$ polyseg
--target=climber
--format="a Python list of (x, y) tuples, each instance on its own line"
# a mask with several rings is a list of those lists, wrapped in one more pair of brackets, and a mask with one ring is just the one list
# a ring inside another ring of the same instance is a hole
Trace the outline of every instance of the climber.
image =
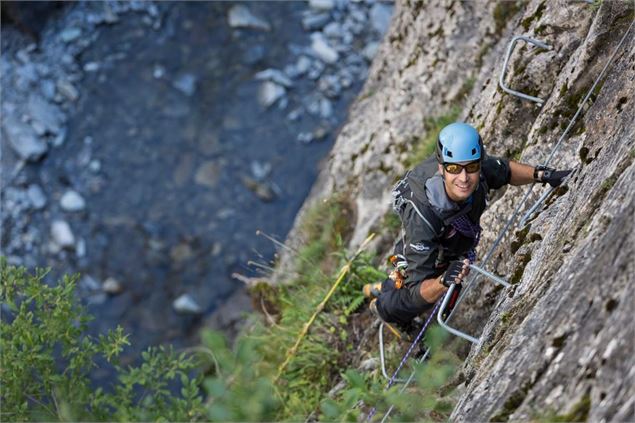
[(506, 184), (522, 185), (534, 182), (547, 183), (554, 187), (559, 186), (571, 170), (557, 170), (541, 166), (535, 167), (505, 159), (486, 155), (481, 138), (477, 130), (468, 124), (456, 122), (445, 127), (439, 132), (436, 154), (409, 171), (393, 188), (393, 208), (400, 218), (404, 229), (391, 260), (395, 269), (385, 281), (364, 286), (364, 294), (372, 299), (370, 306), (371, 311), (384, 322), (396, 324), (402, 331), (407, 329), (413, 319), (431, 308), (452, 284), (460, 285), (469, 272), (469, 264), (476, 259), (475, 250), (481, 233), (480, 218), (485, 209), (488, 190), (500, 188)]

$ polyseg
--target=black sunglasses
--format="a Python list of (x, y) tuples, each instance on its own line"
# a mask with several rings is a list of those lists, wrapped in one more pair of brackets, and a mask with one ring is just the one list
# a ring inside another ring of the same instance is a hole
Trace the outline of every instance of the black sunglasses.
[(459, 164), (455, 163), (443, 163), (443, 166), (446, 171), (451, 174), (460, 174), (464, 168), (467, 173), (476, 173), (480, 171), (481, 165), (480, 161), (474, 161), (464, 165)]

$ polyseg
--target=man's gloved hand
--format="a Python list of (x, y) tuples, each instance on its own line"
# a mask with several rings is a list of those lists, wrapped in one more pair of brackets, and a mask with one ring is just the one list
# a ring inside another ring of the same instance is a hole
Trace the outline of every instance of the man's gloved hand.
[[(535, 175), (534, 177), (538, 182), (547, 183), (553, 187), (557, 187), (562, 184), (563, 179), (569, 175), (573, 170), (557, 170), (543, 166), (538, 166), (535, 171)], [(540, 177), (536, 174), (542, 170)]]
[(443, 285), (449, 288), (452, 284), (457, 283), (461, 283), (463, 279), (469, 272), (469, 262), (467, 259), (462, 261), (457, 260), (450, 263), (446, 271), (443, 275), (441, 281)]

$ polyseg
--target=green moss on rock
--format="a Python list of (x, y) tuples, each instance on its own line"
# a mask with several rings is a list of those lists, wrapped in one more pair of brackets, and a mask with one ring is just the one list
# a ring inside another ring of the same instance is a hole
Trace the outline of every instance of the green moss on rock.
[(539, 21), (542, 16), (544, 11), (546, 7), (545, 0), (538, 5), (538, 6), (535, 12), (530, 16), (522, 20), (521, 23), (522, 27), (526, 30), (528, 30), (531, 25), (534, 21)]
[(513, 392), (504, 404), (502, 410), (497, 414), (493, 416), (490, 420), (492, 422), (496, 422), (507, 421), (512, 413), (520, 406), (526, 397), (531, 385), (529, 383), (525, 383), (521, 388)]
[(506, 26), (509, 21), (520, 11), (523, 2), (515, 1), (499, 1), (494, 8), (493, 13), (493, 17), (495, 25), (495, 32), (497, 35), (501, 33)]
[(519, 257), (519, 262), (515, 268), (510, 279), (510, 283), (513, 285), (519, 283), (523, 275), (526, 266), (532, 258), (531, 253), (527, 252), (529, 253), (524, 254)]
[(524, 243), (526, 237), (529, 231), (529, 227), (528, 226), (520, 230), (515, 232), (515, 238), (511, 243), (511, 250), (512, 254), (515, 254), (518, 250)]
[(568, 413), (563, 415), (557, 415), (553, 421), (558, 422), (586, 422), (591, 408), (591, 398), (589, 393), (586, 393), (574, 406), (572, 410)]

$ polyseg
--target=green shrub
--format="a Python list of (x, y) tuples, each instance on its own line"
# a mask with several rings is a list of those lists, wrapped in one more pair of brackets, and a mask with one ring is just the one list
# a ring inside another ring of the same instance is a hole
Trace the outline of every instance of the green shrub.
[[(350, 213), (337, 196), (318, 204), (308, 212), (301, 227), (304, 231), (305, 246), (296, 253), (296, 274), (289, 283), (273, 287), (276, 293), (267, 297), (274, 302), (270, 307), (276, 311), (276, 322), (267, 326), (261, 322), (241, 339), (253, 341), (254, 348), (261, 358), (256, 374), (265, 379), (276, 380), (275, 387), (280, 408), (272, 413), (276, 420), (303, 421), (310, 417), (323, 421), (356, 421), (373, 406), (382, 411), (395, 404), (393, 419), (412, 420), (448, 417), (454, 401), (437, 391), (452, 377), (460, 361), (447, 345), (440, 347), (445, 341), (445, 332), (433, 327), (429, 331), (427, 344), (436, 352), (425, 364), (409, 368), (417, 371), (417, 376), (409, 389), (403, 393), (399, 392), (400, 386), (384, 391), (385, 381), (378, 372), (360, 372), (352, 368), (361, 351), (357, 341), (350, 339), (352, 333), (358, 332), (368, 325), (368, 316), (359, 312), (365, 302), (360, 290), (364, 284), (383, 280), (387, 274), (376, 269), (376, 257), (364, 252), (353, 261), (348, 277), (337, 289), (336, 293), (321, 310), (306, 336), (278, 379), (274, 375), (301, 331), (333, 284), (339, 271), (350, 255), (343, 247), (342, 238), (346, 237)], [(347, 382), (347, 387), (332, 399), (327, 392), (342, 379)], [(406, 375), (410, 369), (404, 369), (401, 374)]]
[[(275, 380), (281, 407), (275, 414), (275, 420), (304, 420), (318, 409), (321, 401), (350, 361), (354, 345), (350, 338), (351, 326), (365, 300), (361, 292), (362, 284), (382, 280), (387, 275), (377, 271), (372, 263), (373, 257), (367, 254), (357, 256), (345, 278), (337, 287), (335, 293), (323, 306), (319, 305), (333, 286), (342, 267), (350, 258), (343, 246), (350, 233), (352, 213), (344, 195), (337, 195), (319, 202), (307, 212), (300, 226), (305, 243), (295, 256), (294, 271), (287, 283), (274, 285), (275, 295), (268, 295), (268, 308), (275, 311), (276, 322), (268, 326), (263, 323), (257, 324), (249, 333), (243, 334), (243, 338), (253, 340), (254, 347), (262, 358), (257, 371), (259, 375)], [(297, 349), (290, 353), (305, 325), (317, 310), (319, 312)]]
[[(90, 319), (74, 299), (74, 289), (78, 277), (65, 277), (54, 286), (49, 286), (43, 282), (46, 271), (37, 270), (35, 274), (28, 274), (25, 269), (8, 265), (5, 259), (0, 257), (0, 296), (10, 312), (3, 312), (0, 328), (1, 370), (0, 375), (1, 421), (19, 421), (34, 420), (57, 421), (89, 420), (94, 421), (141, 421), (158, 420), (181, 421), (197, 420), (203, 416), (202, 399), (198, 387), (198, 379), (189, 377), (195, 363), (183, 354), (177, 355), (167, 348), (153, 348), (143, 353), (141, 366), (122, 368), (117, 363), (117, 358), (129, 341), (120, 327), (96, 338), (85, 333), (87, 323)], [(112, 365), (117, 372), (117, 381), (108, 392), (101, 388), (93, 389), (88, 376), (101, 356)]]
[(455, 373), (461, 361), (448, 347), (448, 333), (434, 325), (427, 330), (425, 342), (432, 352), (431, 357), (422, 363), (409, 359), (410, 365), (401, 370), (399, 377), (404, 377), (412, 372), (416, 373), (413, 382), (402, 393), (403, 385), (397, 384), (386, 390), (386, 380), (368, 372), (364, 374), (348, 369), (342, 376), (348, 385), (334, 399), (328, 398), (321, 402), (321, 420), (330, 421), (359, 421), (362, 413), (367, 414), (375, 407), (376, 411), (373, 421), (381, 420), (390, 406), (394, 406), (390, 416), (392, 421), (440, 421), (447, 420), (454, 406), (455, 400), (451, 395), (452, 389), (440, 389), (445, 387)]
[(231, 350), (227, 345), (223, 334), (207, 330), (202, 333), (203, 351), (208, 358), (207, 364), (211, 366), (210, 376), (206, 377), (203, 383), (208, 395), (205, 405), (207, 421), (269, 421), (274, 420), (280, 406), (271, 377), (262, 374), (258, 371), (263, 358), (256, 347), (257, 340), (253, 338), (243, 337), (238, 340), (235, 350)]

